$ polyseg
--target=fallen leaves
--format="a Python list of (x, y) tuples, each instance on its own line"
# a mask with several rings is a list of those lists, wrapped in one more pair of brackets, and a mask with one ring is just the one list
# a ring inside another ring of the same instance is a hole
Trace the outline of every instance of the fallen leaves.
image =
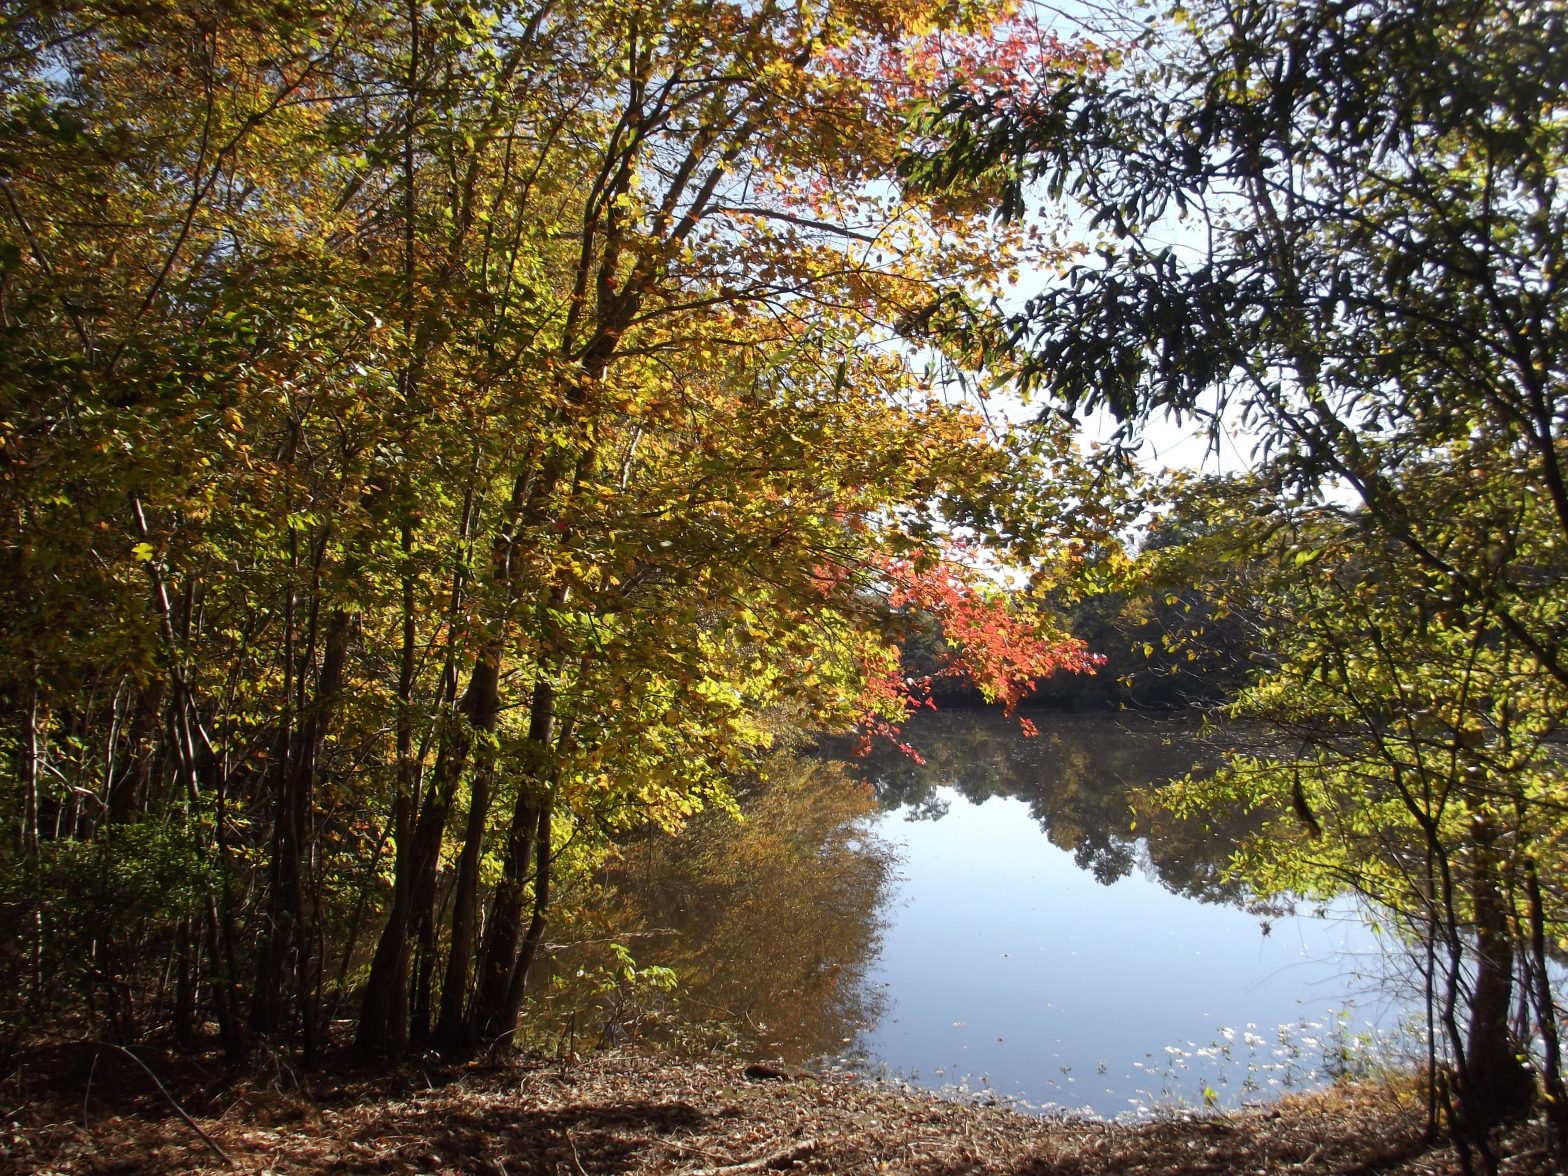
[[(1458, 1173), (1453, 1151), (1423, 1143), (1420, 1101), (1393, 1085), (1342, 1088), (1228, 1116), (1174, 1115), (1142, 1124), (1027, 1116), (999, 1106), (962, 1105), (902, 1086), (870, 1086), (795, 1072), (759, 1079), (742, 1060), (608, 1052), (585, 1059), (410, 1069), (393, 1076), (338, 1071), (306, 1076), (313, 1090), (283, 1092), (236, 1077), (215, 1087), (208, 1072), (172, 1073), (153, 1062), (170, 1091), (243, 1171), (287, 1176), (308, 1173), (606, 1176), (750, 1176), (768, 1173), (1006, 1173), (1012, 1176), (1107, 1176), (1112, 1173), (1183, 1174), (1282, 1171), (1314, 1176), (1351, 1171)], [(139, 1090), (127, 1071), (108, 1086), (102, 1069), (88, 1114), (69, 1058), (47, 1080), (35, 1069), (29, 1090), (6, 1090), (5, 1105), (17, 1106), (0, 1134), (0, 1171), (70, 1173), (227, 1171), (144, 1079)], [(1502, 1172), (1520, 1176), (1553, 1170), (1532, 1125), (1505, 1142)]]

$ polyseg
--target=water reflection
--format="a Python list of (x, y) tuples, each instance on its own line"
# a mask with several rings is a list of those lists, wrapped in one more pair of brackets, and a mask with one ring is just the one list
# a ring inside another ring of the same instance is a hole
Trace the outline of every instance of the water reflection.
[[(891, 749), (859, 761), (779, 760), (742, 798), (746, 821), (704, 816), (678, 839), (651, 833), (630, 844), (604, 880), (614, 884), (565, 936), (579, 942), (556, 955), (558, 988), (535, 1017), (573, 1036), (695, 1038), (773, 1056), (894, 1075), (932, 1087), (984, 1088), (1033, 1106), (1057, 1105), (1112, 1115), (1166, 1101), (1233, 1103), (1271, 1089), (1321, 1081), (1368, 1017), (1386, 1022), (1394, 1015), (1380, 997), (1383, 952), (1345, 908), (1311, 919), (1256, 907), (1222, 869), (1248, 824), (1243, 815), (1214, 828), (1160, 814), (1158, 784), (1215, 761), (1221, 751), (1189, 721), (1107, 715), (1044, 715), (1032, 740), (999, 713), (953, 711), (925, 716), (907, 732), (927, 762), (923, 767)], [(674, 971), (679, 987), (660, 989), (661, 967)], [(610, 942), (629, 946), (634, 967)]]
[(1186, 717), (1061, 714), (1041, 718), (1039, 735), (1026, 738), (1015, 722), (993, 711), (957, 710), (921, 715), (907, 733), (917, 746), (924, 765), (885, 745), (859, 763), (884, 810), (901, 810), (911, 819), (938, 819), (947, 811), (941, 792), (949, 788), (976, 805), (992, 797), (1021, 798), (1051, 844), (1071, 853), (1076, 865), (1107, 886), (1142, 866), (1171, 891), (1209, 902), (1241, 902), (1245, 897), (1240, 886), (1219, 877), (1237, 841), (1256, 826), (1243, 813), (1207, 829), (1200, 821), (1181, 821), (1161, 811), (1156, 793), (1159, 784), (1216, 763), (1225, 745), (1205, 735), (1198, 720)]
[(1399, 1021), (1400, 1007), (1382, 996), (1387, 978), (1382, 947), (1345, 904), (1308, 918), (1250, 903), (1244, 889), (1222, 876), (1231, 851), (1250, 826), (1242, 813), (1212, 825), (1174, 819), (1158, 810), (1158, 784), (1215, 761), (1224, 749), (1183, 720), (1105, 715), (1042, 717), (1040, 737), (1029, 739), (1000, 714), (949, 712), (924, 719), (908, 733), (928, 764), (881, 753), (864, 766), (875, 791), (891, 808), (879, 829), (901, 846), (907, 863), (872, 979), (890, 992), (889, 1014), (863, 1037), (862, 1048), (895, 1074), (929, 1086), (992, 1091), (1033, 1106), (1057, 1106), (1112, 1115), (1172, 1102), (1230, 1105), (1264, 1093), (1325, 1081), (1361, 1033)]
[[(573, 930), (577, 942), (555, 955), (553, 994), (534, 1014), (566, 1030), (616, 1041), (639, 1036), (668, 1044), (736, 1045), (797, 1064), (843, 1051), (883, 1015), (884, 989), (866, 984), (866, 970), (880, 948), (881, 919), (895, 867), (893, 848), (868, 828), (879, 807), (866, 786), (836, 762), (779, 757), (738, 796), (745, 816), (739, 823), (720, 813), (699, 815), (678, 838), (652, 830), (632, 842), (601, 880), (608, 887)], [(660, 968), (674, 973), (675, 987), (662, 988)], [(626, 945), (632, 962), (616, 952), (613, 943)]]

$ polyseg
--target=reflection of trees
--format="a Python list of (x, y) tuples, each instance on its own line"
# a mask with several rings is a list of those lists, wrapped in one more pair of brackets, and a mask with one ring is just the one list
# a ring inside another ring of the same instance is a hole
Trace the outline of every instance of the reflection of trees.
[[(711, 1023), (795, 1062), (843, 1050), (843, 1040), (878, 1016), (881, 996), (867, 989), (863, 978), (879, 942), (879, 909), (892, 871), (892, 849), (867, 833), (864, 819), (877, 811), (875, 801), (837, 764), (816, 760), (794, 761), (781, 754), (768, 767), (768, 779), (740, 790), (742, 822), (720, 813), (701, 814), (675, 839), (654, 830), (628, 846), (606, 876), (607, 894), (592, 922), (573, 932), (588, 940), (603, 935), (628, 944), (638, 966), (672, 968), (679, 985), (670, 993), (634, 995), (625, 983), (601, 984), (602, 994), (586, 1012), (593, 1018), (618, 1022), (613, 1031), (644, 1029), (663, 1017), (686, 1025)], [(615, 967), (612, 949), (589, 943), (562, 956), (557, 975)], [(569, 990), (571, 1000), (585, 1004), (581, 991)]]
[(884, 810), (902, 809), (915, 818), (939, 819), (944, 810), (936, 790), (948, 786), (976, 804), (994, 795), (1022, 798), (1052, 844), (1073, 854), (1075, 863), (1105, 885), (1124, 877), (1140, 862), (1166, 889), (1207, 902), (1238, 902), (1245, 896), (1240, 886), (1220, 876), (1238, 840), (1252, 825), (1242, 813), (1220, 823), (1177, 819), (1158, 802), (1160, 785), (1216, 761), (1218, 748), (1189, 721), (1139, 716), (1049, 714), (1038, 716), (1039, 736), (1026, 737), (1014, 722), (993, 711), (955, 710), (920, 716), (905, 731), (926, 763), (921, 765), (891, 747), (879, 747), (859, 764)]
[[(1209, 902), (1241, 902), (1247, 895), (1220, 875), (1247, 822), (1239, 816), (1219, 827), (1173, 817), (1159, 805), (1160, 784), (1218, 757), (1191, 722), (1141, 716), (1041, 715), (1041, 735), (1026, 738), (1015, 723), (994, 711), (952, 710), (922, 716), (907, 728), (926, 765), (888, 748), (845, 764), (824, 758), (776, 757), (763, 781), (741, 789), (742, 823), (717, 812), (699, 815), (677, 839), (652, 831), (626, 845), (602, 879), (607, 884), (575, 923), (557, 933), (576, 945), (556, 954), (554, 973), (565, 981), (533, 1019), (541, 1029), (575, 1022), (583, 1036), (647, 1031), (661, 1021), (712, 1026), (797, 1061), (838, 1052), (859, 1027), (878, 1018), (880, 994), (867, 991), (863, 976), (879, 945), (878, 911), (889, 884), (892, 850), (867, 833), (864, 819), (881, 809), (939, 821), (947, 809), (940, 789), (952, 788), (973, 803), (995, 796), (1022, 798), (1049, 840), (1105, 885), (1140, 867), (1169, 890)], [(639, 968), (672, 968), (680, 983), (673, 992), (656, 991), (632, 972), (611, 941), (626, 945)]]

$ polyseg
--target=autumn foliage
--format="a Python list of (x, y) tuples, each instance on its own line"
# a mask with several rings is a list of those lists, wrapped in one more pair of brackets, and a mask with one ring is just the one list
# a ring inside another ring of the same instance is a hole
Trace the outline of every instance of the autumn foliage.
[(26, 1034), (75, 1018), (123, 1039), (215, 1029), (232, 1054), (265, 1040), (317, 1052), (331, 1022), (349, 1020), (371, 1056), (514, 1040), (554, 898), (646, 822), (676, 829), (700, 807), (729, 804), (729, 783), (789, 728), (842, 729), (892, 705), (901, 612), (938, 617), (960, 669), (1009, 707), (1037, 674), (1089, 663), (1020, 604), (940, 567), (954, 533), (1024, 566), (1060, 539), (1034, 520), (1072, 516), (1064, 433), (1009, 434), (976, 410), (957, 357), (915, 350), (899, 333), (943, 300), (986, 296), (1013, 270), (1059, 257), (1049, 237), (904, 188), (896, 174), (916, 102), (970, 72), (1100, 60), (997, 7), (883, 0), (804, 6), (724, 2), (516, 3), (102, 5), (84, 0), (0, 16), (0, 752), (10, 839), (0, 855), (1, 929), (0, 980), (20, 994), (12, 1027)]
[[(923, 707), (933, 707), (932, 690), (937, 677), (950, 677), (975, 687), (988, 702), (1000, 704), (1011, 715), (1041, 679), (1056, 673), (1092, 673), (1105, 659), (1051, 626), (1047, 617), (1017, 611), (1003, 591), (983, 588), (978, 575), (953, 558), (923, 565), (909, 558), (885, 558), (877, 562), (887, 586), (887, 605), (915, 617), (918, 623), (938, 626), (942, 639), (942, 662), (933, 674), (906, 675), (897, 651), (886, 651), (880, 667), (868, 661), (861, 751), (870, 751), (874, 737), (888, 738), (917, 762), (922, 762), (918, 748), (902, 738), (898, 723)], [(1038, 734), (1034, 723), (1025, 716), (1018, 720), (1025, 734)]]

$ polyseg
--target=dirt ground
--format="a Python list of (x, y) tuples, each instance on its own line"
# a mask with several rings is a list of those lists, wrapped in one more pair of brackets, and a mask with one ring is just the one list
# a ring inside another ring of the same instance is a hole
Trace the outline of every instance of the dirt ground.
[[(1424, 1141), (1424, 1107), (1395, 1084), (1344, 1087), (1227, 1115), (1173, 1114), (1144, 1124), (1033, 1117), (999, 1107), (945, 1101), (915, 1090), (826, 1079), (721, 1057), (694, 1060), (616, 1052), (575, 1059), (406, 1067), (394, 1077), (342, 1069), (303, 1074), (278, 1060), (238, 1075), (220, 1066), (138, 1051), (139, 1063), (112, 1047), (80, 1043), (18, 1054), (1, 1084), (0, 1171), (38, 1173), (368, 1173), (739, 1176), (745, 1173), (1003, 1173), (1026, 1176), (1144, 1173), (1459, 1173), (1454, 1150)], [(1555, 1172), (1538, 1125), (1524, 1124), (1500, 1144), (1504, 1173)]]

